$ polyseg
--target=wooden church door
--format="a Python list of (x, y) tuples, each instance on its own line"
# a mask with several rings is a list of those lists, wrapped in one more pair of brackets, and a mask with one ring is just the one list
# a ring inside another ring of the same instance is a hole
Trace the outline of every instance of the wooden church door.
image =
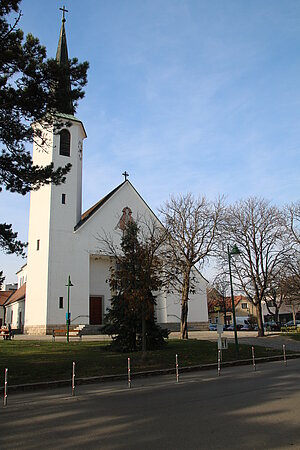
[(90, 315), (90, 324), (93, 325), (98, 325), (102, 324), (102, 302), (103, 298), (100, 296), (92, 296), (94, 297), (90, 297), (90, 309), (89, 307)]

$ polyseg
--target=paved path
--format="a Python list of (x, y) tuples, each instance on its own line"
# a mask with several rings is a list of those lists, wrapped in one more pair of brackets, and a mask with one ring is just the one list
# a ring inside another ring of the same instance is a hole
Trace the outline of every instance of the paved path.
[(278, 335), (270, 335), (265, 337), (258, 337), (254, 338), (248, 337), (241, 337), (238, 341), (242, 344), (257, 345), (265, 347), (269, 347), (277, 349), (282, 349), (283, 343), (288, 351), (292, 351), (296, 353), (300, 352), (300, 342), (290, 338), (284, 336)]
[[(257, 332), (238, 332), (238, 339), (241, 344), (257, 345), (279, 349), (282, 349), (282, 345), (285, 344), (287, 350), (300, 353), (300, 341), (294, 340), (279, 333), (266, 333), (266, 337), (257, 337)], [(209, 340), (215, 342), (217, 341), (217, 332), (211, 331), (193, 331), (189, 333), (189, 338), (194, 339)], [(50, 335), (45, 336), (37, 335), (16, 335), (15, 340), (41, 340), (48, 341), (52, 340), (52, 336)], [(85, 335), (81, 338), (85, 341), (91, 341), (96, 340), (105, 341), (109, 341), (110, 337), (106, 335), (91, 335), (85, 336)], [(223, 337), (228, 338), (229, 342), (234, 342), (234, 332), (227, 331), (223, 333)], [(170, 339), (180, 338), (180, 333), (174, 332), (170, 334)]]
[[(300, 352), (300, 341), (297, 341), (289, 337), (285, 336), (280, 333), (266, 333), (265, 337), (258, 337), (257, 332), (238, 332), (238, 340), (240, 344), (256, 345), (266, 347), (274, 348), (278, 349), (282, 349), (282, 345), (285, 344), (287, 350), (296, 352)], [(190, 332), (188, 336), (192, 339), (197, 339), (215, 341), (218, 339), (217, 332), (211, 331), (204, 331), (202, 332)], [(230, 342), (234, 342), (234, 332), (227, 331), (223, 333), (223, 337), (226, 337)], [(172, 337), (179, 337), (179, 333), (172, 333)]]

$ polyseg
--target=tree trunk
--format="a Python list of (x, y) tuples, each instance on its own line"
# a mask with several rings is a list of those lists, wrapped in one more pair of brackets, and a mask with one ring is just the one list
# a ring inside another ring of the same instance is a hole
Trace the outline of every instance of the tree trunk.
[(296, 325), (296, 316), (295, 307), (293, 303), (292, 305), (292, 313), (293, 317), (294, 325)]
[(190, 268), (184, 275), (183, 289), (182, 292), (181, 314), (181, 339), (188, 339), (188, 304), (189, 289), (190, 281)]
[(227, 311), (226, 310), (225, 302), (223, 302), (224, 308), (224, 325), (226, 326), (227, 325), (226, 320)]
[(276, 324), (279, 324), (279, 309), (276, 305), (275, 310), (275, 320)]
[(264, 336), (264, 330), (262, 317), (262, 313), (261, 302), (258, 302), (256, 305), (257, 316), (258, 332), (258, 336)]
[(188, 328), (187, 324), (188, 310), (188, 303), (186, 302), (182, 305), (181, 312), (181, 339), (188, 339)]
[(146, 357), (146, 324), (144, 308), (143, 307), (142, 316), (142, 359), (145, 359)]

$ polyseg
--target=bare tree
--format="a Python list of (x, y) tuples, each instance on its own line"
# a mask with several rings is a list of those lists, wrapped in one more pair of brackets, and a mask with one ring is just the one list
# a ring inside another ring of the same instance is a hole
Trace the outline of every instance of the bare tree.
[(290, 233), (291, 237), (293, 241), (298, 247), (298, 251), (300, 251), (300, 201), (297, 201), (299, 202), (289, 204), (285, 208), (285, 222), (286, 226)]
[(286, 269), (283, 267), (277, 274), (277, 276), (270, 281), (269, 286), (266, 291), (265, 300), (266, 307), (268, 312), (273, 318), (275, 322), (279, 324), (279, 315), (281, 307), (288, 302), (291, 295), (289, 280), (290, 276)]
[(191, 193), (184, 195), (172, 196), (164, 205), (160, 210), (162, 220), (168, 234), (168, 245), (166, 246), (165, 267), (169, 288), (181, 294), (181, 339), (188, 339), (188, 328), (187, 324), (188, 314), (188, 305), (189, 295), (195, 291), (196, 287), (196, 267), (202, 267), (209, 256), (213, 254), (216, 247), (217, 238), (223, 218), (223, 199), (221, 198), (213, 202), (209, 201), (204, 197), (195, 198)]
[(284, 286), (286, 293), (283, 304), (289, 308), (290, 308), (293, 315), (294, 324), (296, 324), (297, 313), (299, 312), (300, 308), (300, 261), (299, 259), (295, 261), (293, 260), (287, 267), (288, 271)]
[[(257, 309), (258, 333), (262, 337), (264, 334), (261, 303), (265, 296), (272, 280), (276, 278), (283, 266), (283, 264), (292, 249), (286, 238), (286, 232), (281, 212), (276, 206), (272, 206), (269, 202), (264, 199), (253, 197), (248, 199), (240, 201), (228, 208), (226, 223), (226, 233), (228, 241), (232, 244), (236, 244), (241, 253), (238, 258), (231, 258), (233, 276), (236, 287), (240, 292), (244, 292)], [(227, 262), (227, 258), (224, 251), (223, 260)]]
[(285, 224), (287, 231), (289, 235), (289, 239), (293, 246), (293, 252), (288, 262), (287, 266), (289, 273), (289, 278), (292, 290), (291, 293), (292, 293), (291, 300), (293, 307), (294, 321), (295, 319), (295, 310), (294, 306), (298, 304), (298, 298), (300, 303), (299, 295), (300, 287), (300, 201), (287, 205), (284, 210), (284, 214)]
[(232, 310), (230, 295), (230, 290), (229, 275), (225, 271), (221, 273), (217, 274), (213, 282), (208, 291), (208, 302), (215, 307), (219, 307), (224, 317), (224, 323), (226, 326), (227, 322), (226, 321), (227, 313)]

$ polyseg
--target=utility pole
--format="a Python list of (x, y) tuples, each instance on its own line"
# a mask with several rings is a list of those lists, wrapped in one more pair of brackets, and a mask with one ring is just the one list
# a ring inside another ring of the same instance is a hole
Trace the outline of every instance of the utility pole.
[(68, 279), (68, 284), (66, 285), (68, 289), (67, 300), (67, 315), (66, 319), (67, 327), (67, 342), (69, 342), (69, 337), (70, 319), (70, 287), (74, 286), (73, 285), (70, 278), (70, 274), (69, 276)]
[(237, 332), (237, 328), (235, 311), (235, 307), (233, 289), (232, 277), (231, 264), (231, 256), (240, 254), (240, 252), (236, 245), (235, 244), (231, 250), (229, 249), (229, 245), (227, 245), (228, 259), (229, 269), (230, 281), (231, 293), (232, 307), (233, 323), (234, 327), (235, 345), (236, 356), (238, 359), (239, 355), (238, 339)]

